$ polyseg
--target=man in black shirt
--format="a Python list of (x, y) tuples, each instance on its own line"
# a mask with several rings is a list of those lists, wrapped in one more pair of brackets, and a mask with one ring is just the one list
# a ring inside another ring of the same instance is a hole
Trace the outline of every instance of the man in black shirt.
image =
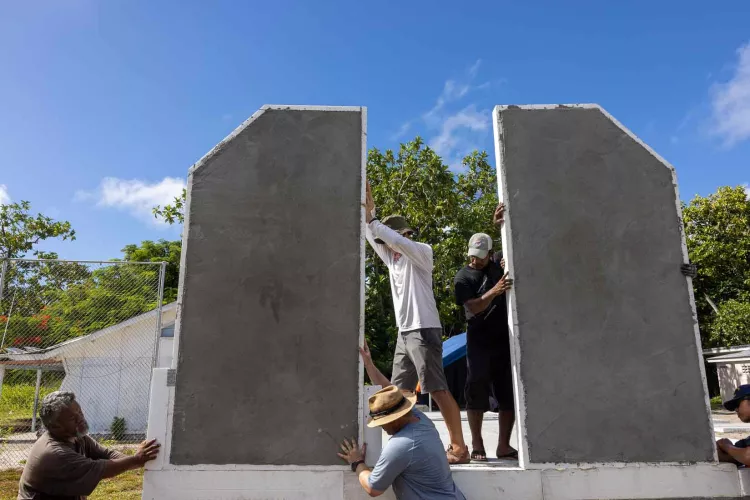
[[(500, 430), (496, 457), (503, 459), (517, 459), (518, 454), (510, 445), (510, 438), (515, 418), (506, 299), (504, 293), (512, 287), (512, 281), (503, 270), (504, 264), (500, 253), (492, 255), (492, 238), (483, 232), (471, 236), (468, 252), (470, 263), (456, 274), (454, 281), (456, 302), (464, 307), (468, 323), (467, 334), (467, 377), (465, 392), (468, 419), (472, 436), (472, 460), (486, 461), (487, 457), (481, 433), (484, 411), (498, 411)], [(501, 203), (494, 212), (493, 222), (499, 230), (503, 222), (504, 207)]]

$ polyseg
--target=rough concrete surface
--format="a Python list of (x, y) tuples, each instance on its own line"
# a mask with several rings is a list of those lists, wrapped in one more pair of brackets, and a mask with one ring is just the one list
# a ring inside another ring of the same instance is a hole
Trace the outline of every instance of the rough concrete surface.
[(172, 464), (263, 464), (342, 465), (335, 453), (342, 438), (358, 435), (359, 368), (357, 351), (361, 310), (361, 276), (362, 108), (347, 111), (284, 109), (268, 109), (194, 167), (190, 187), (181, 310), (171, 458)]
[(596, 108), (526, 109), (512, 107), (498, 109), (502, 160), (500, 168), (511, 228), (512, 268), (517, 316), (516, 330), (520, 348), (520, 377), (525, 391), (527, 437), (530, 463), (713, 461), (713, 446), (697, 350), (688, 282), (679, 270), (682, 262), (681, 231), (671, 170)]

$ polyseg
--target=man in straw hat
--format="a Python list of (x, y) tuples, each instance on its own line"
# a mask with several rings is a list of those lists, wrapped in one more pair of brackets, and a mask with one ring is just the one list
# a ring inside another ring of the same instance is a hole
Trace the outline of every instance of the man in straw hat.
[(399, 388), (414, 392), (418, 382), (422, 394), (429, 393), (438, 404), (448, 430), (451, 443), (446, 453), (450, 464), (469, 463), (469, 453), (463, 437), (459, 407), (449, 390), (442, 363), (442, 329), (432, 288), (433, 252), (429, 245), (413, 241), (414, 231), (402, 216), (392, 215), (381, 222), (375, 218), (375, 205), (368, 182), (366, 196), (366, 237), (375, 252), (388, 267), (396, 320), (399, 332), (393, 360), (392, 383)]
[(391, 437), (385, 445), (375, 466), (371, 471), (364, 463), (366, 444), (359, 448), (355, 440), (343, 442), (338, 456), (347, 461), (358, 476), (361, 486), (372, 497), (381, 496), (391, 485), (398, 500), (465, 500), (464, 496), (453, 481), (449, 464), (444, 453), (439, 435), (433, 423), (421, 412), (415, 408), (416, 395), (404, 393), (395, 386), (391, 385), (373, 394), (369, 399), (369, 427), (382, 427)]

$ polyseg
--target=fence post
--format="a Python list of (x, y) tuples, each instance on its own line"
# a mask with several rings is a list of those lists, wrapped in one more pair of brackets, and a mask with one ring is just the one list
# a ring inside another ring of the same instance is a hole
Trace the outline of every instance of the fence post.
[(157, 368), (160, 347), (161, 331), (162, 325), (163, 293), (164, 289), (165, 273), (167, 262), (162, 261), (160, 266), (158, 288), (157, 316), (156, 335), (153, 359), (152, 362), (152, 368)]
[(41, 384), (42, 372), (41, 368), (37, 369), (37, 374), (35, 392), (34, 404), (33, 408), (32, 423), (31, 432), (36, 432), (37, 422), (37, 417), (39, 398), (40, 388)]
[(0, 305), (2, 302), (3, 297), (4, 293), (4, 290), (5, 278), (7, 270), (7, 263), (8, 263), (7, 259), (3, 258), (2, 261), (2, 266), (0, 269)]

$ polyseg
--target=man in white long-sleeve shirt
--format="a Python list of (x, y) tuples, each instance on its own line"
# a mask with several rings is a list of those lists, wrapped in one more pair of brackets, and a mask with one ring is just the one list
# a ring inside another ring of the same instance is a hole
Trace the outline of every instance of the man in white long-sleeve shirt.
[(411, 240), (414, 233), (402, 216), (390, 216), (382, 222), (374, 218), (375, 207), (368, 182), (366, 202), (366, 236), (371, 246), (388, 268), (394, 307), (399, 334), (393, 360), (392, 383), (400, 389), (414, 392), (418, 381), (422, 393), (429, 393), (438, 404), (449, 432), (451, 444), (447, 451), (448, 462), (452, 464), (469, 463), (469, 453), (463, 437), (459, 407), (448, 389), (442, 363), (442, 330), (432, 288), (433, 252), (429, 245)]

